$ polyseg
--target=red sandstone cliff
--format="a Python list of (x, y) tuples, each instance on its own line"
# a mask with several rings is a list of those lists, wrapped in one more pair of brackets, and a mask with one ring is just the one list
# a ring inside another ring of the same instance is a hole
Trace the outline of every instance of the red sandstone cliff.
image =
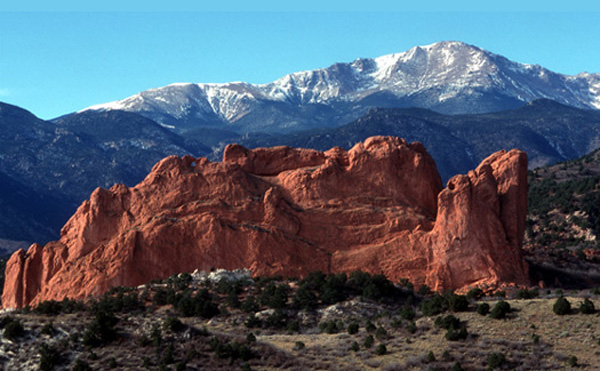
[(521, 254), (526, 210), (526, 156), (522, 151), (499, 152), (489, 157), (474, 171), (454, 177), (443, 190), (434, 162), (422, 145), (391, 137), (373, 137), (347, 151), (337, 148), (324, 152), (283, 147), (249, 150), (237, 145), (227, 146), (222, 162), (210, 162), (203, 158), (169, 157), (156, 164), (144, 181), (131, 189), (117, 184), (109, 190), (97, 189), (63, 228), (60, 240), (43, 246), (33, 244), (27, 252), (17, 251), (7, 263), (5, 288), (2, 300), (4, 307), (20, 307), (49, 299), (80, 298), (101, 293), (115, 285), (136, 285), (184, 271), (198, 269), (248, 267), (257, 275), (281, 274), (299, 277), (311, 271), (338, 272), (359, 269), (385, 274), (390, 279), (409, 278), (417, 285), (424, 283), (435, 289), (458, 288), (469, 285), (506, 283), (527, 284), (527, 266)]

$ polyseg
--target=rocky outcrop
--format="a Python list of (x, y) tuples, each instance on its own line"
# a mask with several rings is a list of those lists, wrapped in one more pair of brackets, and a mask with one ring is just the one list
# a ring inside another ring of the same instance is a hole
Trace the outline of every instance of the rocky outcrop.
[(489, 157), (474, 171), (452, 178), (444, 190), (433, 160), (422, 145), (393, 137), (373, 137), (347, 151), (337, 147), (325, 152), (284, 147), (249, 150), (237, 145), (227, 146), (222, 162), (210, 162), (203, 158), (171, 156), (156, 164), (144, 181), (131, 189), (117, 184), (109, 190), (96, 189), (62, 229), (60, 240), (43, 246), (33, 244), (26, 253), (18, 250), (7, 262), (3, 307), (21, 307), (48, 299), (79, 298), (99, 294), (116, 285), (137, 285), (183, 271), (248, 268), (256, 275), (280, 274), (300, 277), (311, 271), (338, 272), (358, 269), (384, 274), (390, 279), (409, 278), (417, 285), (426, 284), (435, 289), (455, 289), (470, 285), (527, 284), (527, 269), (521, 251), (526, 211), (526, 156), (522, 151), (499, 152)]

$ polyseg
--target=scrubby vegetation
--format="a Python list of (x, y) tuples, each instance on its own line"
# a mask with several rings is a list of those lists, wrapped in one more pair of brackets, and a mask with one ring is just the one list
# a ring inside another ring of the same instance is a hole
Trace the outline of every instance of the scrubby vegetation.
[(558, 259), (562, 264), (556, 264), (556, 270), (560, 271), (569, 263), (569, 268), (562, 277), (557, 274), (556, 279), (564, 284), (585, 286), (584, 272), (588, 271), (588, 279), (597, 282), (600, 278), (597, 273), (591, 272), (585, 267), (581, 267), (581, 272), (573, 277), (573, 271), (577, 270), (577, 264), (592, 263), (600, 263), (600, 245), (596, 242), (600, 240), (600, 152), (597, 151), (581, 158), (548, 167), (535, 169), (529, 173), (528, 212), (525, 244), (526, 250), (531, 252), (528, 259), (535, 265), (542, 262), (546, 265)]
[(19, 319), (15, 319), (8, 317), (4, 317), (0, 323), (0, 327), (4, 329), (3, 337), (13, 341), (17, 340), (25, 334), (25, 331), (22, 323)]
[(533, 282), (544, 280), (547, 284), (577, 289), (592, 288), (600, 285), (600, 214), (600, 150), (580, 158), (551, 166), (535, 169), (529, 172), (528, 212), (524, 246)]
[(492, 309), (489, 314), (490, 317), (496, 319), (502, 319), (506, 318), (507, 314), (511, 312), (511, 308), (509, 303), (503, 300), (501, 300), (496, 303)]
[(476, 310), (478, 314), (484, 316), (490, 313), (490, 307), (488, 303), (482, 303), (478, 305)]
[(594, 303), (588, 298), (585, 298), (583, 302), (581, 303), (579, 307), (579, 311), (583, 314), (593, 314), (596, 312)]
[(121, 369), (133, 368), (182, 370), (203, 368), (218, 369), (285, 369), (293, 366), (305, 369), (329, 369), (341, 365), (346, 369), (403, 369), (478, 370), (508, 367), (526, 370), (560, 368), (568, 364), (570, 356), (576, 356), (578, 365), (591, 364), (590, 357), (600, 348), (595, 334), (599, 331), (594, 304), (600, 297), (591, 290), (581, 294), (586, 297), (568, 298), (578, 310), (570, 310), (568, 327), (581, 320), (590, 329), (592, 349), (586, 352), (564, 347), (558, 342), (554, 351), (542, 318), (549, 316), (560, 322), (564, 317), (553, 315), (553, 302), (565, 299), (563, 292), (516, 289), (506, 291), (501, 299), (479, 288), (471, 290), (465, 295), (452, 292), (435, 293), (423, 285), (416, 293), (408, 280), (394, 283), (381, 276), (360, 272), (330, 275), (314, 272), (299, 280), (276, 277), (260, 277), (250, 281), (199, 281), (186, 274), (175, 276), (137, 288), (115, 288), (98, 298), (85, 302), (70, 300), (44, 302), (32, 308), (0, 318), (4, 348), (16, 353), (9, 362), (31, 362), (33, 368), (81, 370), (114, 368)]
[(487, 357), (488, 370), (493, 370), (498, 369), (505, 365), (507, 362), (505, 355), (502, 353), (492, 353)]
[(556, 301), (553, 306), (553, 312), (559, 315), (564, 315), (572, 313), (571, 312), (571, 305), (569, 301), (565, 298), (561, 295)]

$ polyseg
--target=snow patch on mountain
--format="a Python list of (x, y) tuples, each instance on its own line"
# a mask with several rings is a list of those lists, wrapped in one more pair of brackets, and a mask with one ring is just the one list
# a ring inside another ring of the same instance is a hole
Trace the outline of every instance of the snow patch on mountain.
[(598, 74), (593, 75), (587, 74), (586, 73), (587, 80), (588, 78), (590, 89), (589, 87), (591, 104), (595, 109), (600, 109), (600, 75)]

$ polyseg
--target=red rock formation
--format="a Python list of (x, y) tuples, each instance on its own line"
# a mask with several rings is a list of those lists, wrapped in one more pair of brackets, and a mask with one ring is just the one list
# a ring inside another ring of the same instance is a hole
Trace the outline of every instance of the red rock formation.
[(2, 302), (5, 307), (20, 307), (49, 299), (80, 298), (101, 293), (115, 285), (136, 285), (184, 271), (214, 267), (229, 269), (247, 267), (258, 275), (278, 274), (300, 276), (312, 271), (336, 272), (360, 269), (384, 274), (393, 281), (406, 276), (418, 285), (425, 283), (436, 289), (460, 288), (469, 285), (506, 283), (527, 284), (527, 267), (521, 254), (526, 208), (526, 154), (517, 150), (495, 153), (469, 174), (454, 177), (443, 190), (434, 162), (422, 145), (391, 137), (373, 137), (347, 151), (337, 148), (324, 152), (283, 147), (249, 150), (237, 145), (226, 147), (223, 162), (210, 162), (203, 158), (169, 157), (156, 164), (144, 181), (131, 189), (117, 184), (109, 190), (97, 189), (64, 226), (60, 240), (43, 246), (33, 244), (27, 252), (17, 251), (7, 263), (6, 280)]

